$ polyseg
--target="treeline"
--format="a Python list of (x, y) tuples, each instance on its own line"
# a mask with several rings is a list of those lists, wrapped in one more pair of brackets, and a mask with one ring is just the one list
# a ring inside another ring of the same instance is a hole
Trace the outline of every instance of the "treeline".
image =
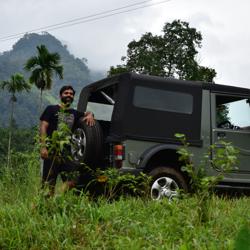
[[(12, 133), (11, 150), (14, 152), (30, 152), (34, 149), (36, 140), (37, 129), (36, 127), (30, 128), (17, 128), (15, 124), (13, 124), (14, 128), (12, 131)], [(9, 133), (10, 132), (9, 128), (0, 128), (0, 157), (1, 161), (4, 161), (7, 156), (8, 147)]]

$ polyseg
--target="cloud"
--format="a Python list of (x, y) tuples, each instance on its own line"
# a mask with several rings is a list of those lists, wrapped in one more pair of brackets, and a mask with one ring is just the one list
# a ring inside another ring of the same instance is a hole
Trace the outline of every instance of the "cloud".
[[(90, 68), (108, 70), (109, 66), (121, 63), (120, 57), (126, 54), (127, 44), (134, 39), (139, 39), (141, 35), (148, 31), (154, 34), (160, 34), (164, 23), (179, 19), (189, 22), (192, 27), (194, 27), (202, 33), (203, 37), (203, 45), (199, 57), (203, 65), (215, 68), (218, 74), (217, 82), (231, 84), (250, 88), (249, 58), (250, 50), (249, 46), (250, 38), (250, 31), (248, 27), (250, 20), (249, 10), (250, 4), (249, 0), (233, 1), (235, 0), (212, 0), (208, 1), (202, 0), (172, 0), (163, 4), (90, 22), (52, 31), (49, 32), (68, 45), (69, 51), (79, 58), (86, 57), (88, 60)], [(41, 1), (31, 0), (22, 1), (21, 6), (19, 0), (10, 0), (6, 1), (0, 1), (0, 23), (1, 21), (0, 31), (1, 37), (65, 21), (72, 19), (89, 15), (135, 3), (135, 1), (121, 0), (117, 1), (113, 0), (100, 1), (100, 0), (85, 1), (79, 0), (45, 0)], [(0, 51), (10, 50), (16, 40), (1, 42)], [(159, 0), (153, 0), (154, 4)]]

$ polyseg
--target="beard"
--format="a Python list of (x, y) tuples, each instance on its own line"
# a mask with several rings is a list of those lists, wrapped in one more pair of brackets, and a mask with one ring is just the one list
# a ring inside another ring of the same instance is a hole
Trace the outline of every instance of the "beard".
[(61, 100), (61, 102), (65, 104), (66, 106), (70, 106), (73, 101), (73, 98), (69, 97), (62, 97)]

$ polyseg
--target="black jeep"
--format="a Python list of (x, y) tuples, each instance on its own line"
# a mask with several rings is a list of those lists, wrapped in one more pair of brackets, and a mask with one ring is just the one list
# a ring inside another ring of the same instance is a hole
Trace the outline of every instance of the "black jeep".
[[(208, 83), (188, 81), (129, 73), (125, 73), (93, 83), (82, 89), (78, 104), (78, 111), (90, 110), (94, 112), (97, 123), (91, 128), (86, 126), (83, 122), (79, 124), (78, 128), (75, 132), (74, 137), (76, 148), (74, 152), (74, 158), (78, 161), (83, 162), (93, 168), (100, 167), (112, 167), (137, 174), (142, 171), (152, 176), (153, 180), (151, 188), (151, 195), (153, 199), (159, 199), (165, 196), (170, 198), (176, 194), (176, 189), (180, 188), (187, 192), (189, 188), (188, 176), (180, 168), (177, 151), (180, 145), (174, 134), (179, 133), (185, 134), (190, 144), (190, 149), (194, 155), (193, 161), (195, 165), (199, 162), (209, 146), (221, 140), (230, 141), (239, 151), (239, 162), (238, 169), (226, 175), (218, 187), (243, 188), (250, 188), (250, 89)], [(214, 176), (217, 170), (208, 166), (207, 173)], [(222, 118), (218, 113), (221, 108), (227, 111)]]

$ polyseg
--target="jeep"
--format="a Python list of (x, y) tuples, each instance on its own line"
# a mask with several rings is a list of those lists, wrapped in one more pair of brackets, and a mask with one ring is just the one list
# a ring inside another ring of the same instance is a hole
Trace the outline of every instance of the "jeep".
[[(96, 123), (94, 127), (87, 127), (83, 121), (79, 123), (74, 134), (75, 151), (73, 153), (75, 159), (80, 162), (84, 162), (92, 168), (101, 167), (105, 168), (112, 167), (119, 169), (123, 172), (129, 172), (135, 174), (142, 172), (152, 175), (151, 194), (152, 199), (171, 198), (177, 195), (176, 189), (189, 190), (189, 176), (182, 171), (177, 151), (181, 146), (180, 141), (174, 136), (177, 132), (185, 135), (190, 146), (190, 150), (194, 156), (193, 160), (194, 166), (198, 165), (212, 143), (218, 146), (221, 140), (230, 142), (239, 150), (237, 169), (225, 174), (223, 180), (218, 184), (217, 188), (239, 188), (250, 189), (250, 90), (245, 88), (193, 81), (188, 81), (130, 73), (125, 73), (95, 82), (83, 88), (80, 94), (77, 109), (82, 112), (90, 109), (95, 115)], [(219, 174), (217, 170), (208, 165), (206, 171), (209, 176)]]

